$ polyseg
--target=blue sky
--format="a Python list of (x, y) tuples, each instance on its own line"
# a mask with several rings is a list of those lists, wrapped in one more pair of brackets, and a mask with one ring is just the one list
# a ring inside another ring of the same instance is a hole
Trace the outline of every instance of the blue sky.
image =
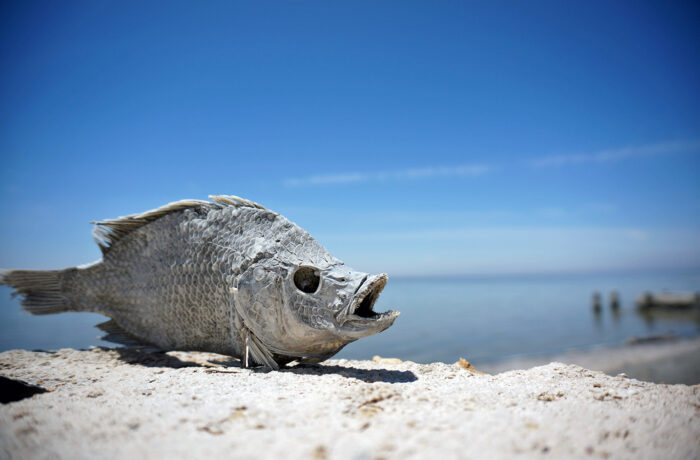
[(22, 2), (2, 2), (0, 12), (0, 267), (49, 268), (82, 264), (100, 256), (90, 237), (90, 221), (142, 211), (178, 199), (230, 193), (258, 201), (306, 228), (335, 255), (357, 269), (400, 275), (535, 273), (700, 267), (700, 10), (693, 2), (538, 2), (534, 3), (460, 2)]

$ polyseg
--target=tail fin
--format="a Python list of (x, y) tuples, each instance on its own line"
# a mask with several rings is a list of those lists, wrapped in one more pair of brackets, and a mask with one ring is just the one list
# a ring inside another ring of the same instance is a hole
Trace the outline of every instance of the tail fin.
[(13, 296), (18, 295), (23, 297), (21, 304), (24, 309), (34, 315), (44, 315), (70, 311), (74, 311), (67, 295), (70, 294), (63, 289), (65, 278), (72, 271), (76, 271), (75, 267), (63, 270), (32, 271), (28, 270), (0, 270), (0, 285), (7, 285), (14, 288)]

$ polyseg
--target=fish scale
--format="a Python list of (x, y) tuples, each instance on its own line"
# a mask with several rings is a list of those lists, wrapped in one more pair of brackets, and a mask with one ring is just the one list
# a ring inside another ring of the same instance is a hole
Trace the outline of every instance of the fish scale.
[(108, 333), (107, 339), (129, 343), (147, 343), (166, 349), (211, 351), (243, 359), (244, 365), (257, 364), (277, 368), (293, 360), (315, 362), (328, 358), (353, 340), (380, 332), (392, 325), (399, 312), (376, 313), (372, 308), (388, 277), (384, 274), (371, 275), (353, 270), (331, 255), (305, 231), (282, 216), (248, 200), (224, 195), (209, 197), (214, 201), (182, 200), (144, 213), (96, 223), (95, 237), (103, 252), (102, 259), (88, 266), (48, 271), (12, 270), (1, 272), (0, 283), (12, 286), (22, 298), (22, 308), (34, 314), (48, 314), (69, 311), (97, 312), (110, 317), (110, 321), (99, 326)]

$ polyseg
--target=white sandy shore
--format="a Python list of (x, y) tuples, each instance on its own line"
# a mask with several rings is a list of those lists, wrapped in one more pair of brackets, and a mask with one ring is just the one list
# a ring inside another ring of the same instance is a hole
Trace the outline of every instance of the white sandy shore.
[(63, 350), (55, 352), (10, 351), (0, 354), (0, 375), (42, 386), (52, 391), (0, 406), (0, 456), (9, 458), (64, 459), (247, 458), (427, 458), (508, 458), (512, 456), (566, 458), (697, 458), (700, 453), (700, 386), (653, 384), (556, 363), (523, 371), (512, 371), (497, 375), (478, 374), (460, 366), (437, 363), (426, 365), (382, 359), (378, 362), (333, 360), (320, 365), (275, 372), (241, 369), (225, 357), (202, 353), (152, 353), (128, 349)]

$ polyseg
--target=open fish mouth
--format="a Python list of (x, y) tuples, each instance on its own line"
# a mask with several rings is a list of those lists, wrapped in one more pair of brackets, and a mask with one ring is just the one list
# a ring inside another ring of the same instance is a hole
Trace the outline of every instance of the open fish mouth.
[(385, 274), (367, 277), (360, 285), (344, 315), (343, 322), (349, 323), (356, 328), (364, 328), (384, 330), (391, 325), (400, 312), (392, 310), (385, 312), (375, 312), (374, 306), (380, 294), (383, 290), (389, 277)]

